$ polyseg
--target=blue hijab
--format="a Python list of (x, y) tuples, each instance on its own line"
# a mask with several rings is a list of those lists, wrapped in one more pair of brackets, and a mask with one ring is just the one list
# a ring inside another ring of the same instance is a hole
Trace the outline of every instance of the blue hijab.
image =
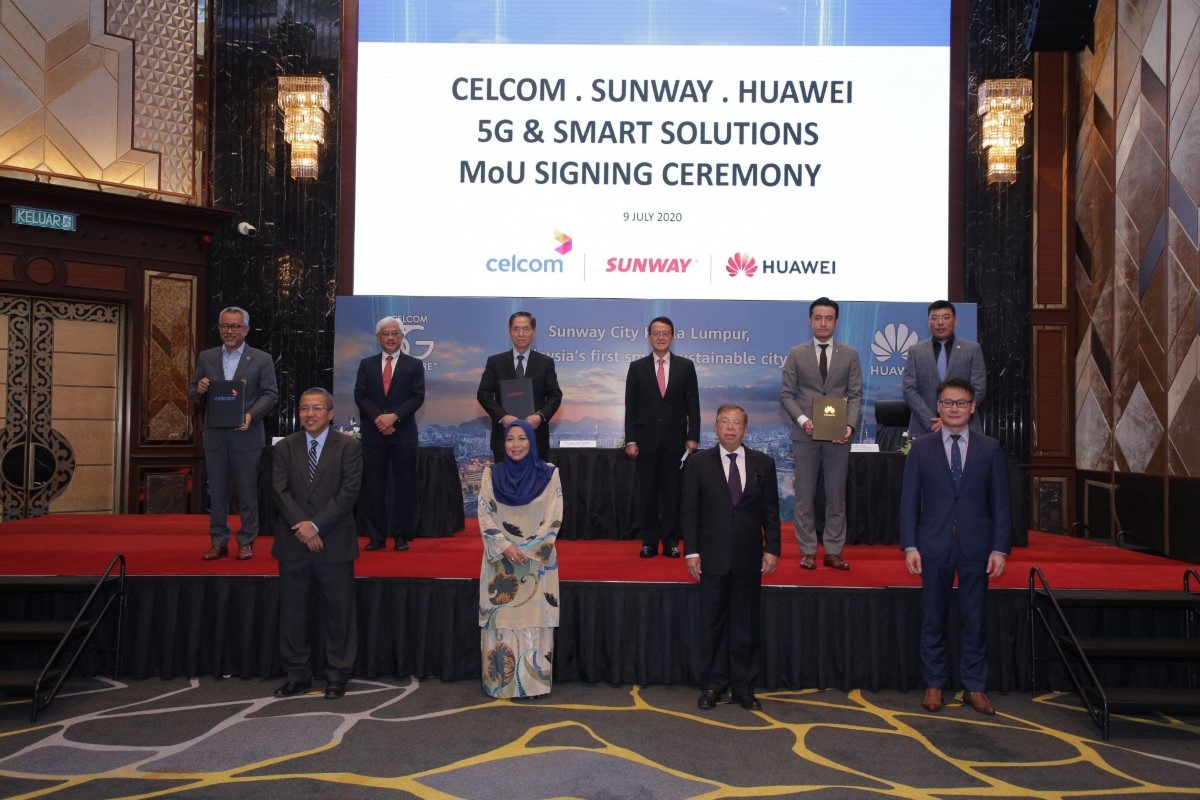
[(534, 429), (530, 424), (523, 420), (516, 420), (505, 429), (505, 438), (514, 427), (520, 427), (525, 433), (529, 442), (529, 450), (526, 456), (517, 462), (505, 453), (504, 460), (492, 466), (492, 483), (493, 493), (497, 501), (504, 505), (515, 506), (528, 504), (543, 492), (555, 468), (539, 459)]

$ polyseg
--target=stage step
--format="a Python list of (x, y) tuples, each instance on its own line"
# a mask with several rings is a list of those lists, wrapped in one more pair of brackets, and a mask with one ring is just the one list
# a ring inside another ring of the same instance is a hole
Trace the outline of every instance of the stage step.
[(78, 625), (73, 627), (71, 622), (13, 621), (0, 621), (0, 647), (12, 649), (43, 647), (56, 644), (64, 639), (69, 632), (73, 637), (85, 635), (91, 626), (91, 622), (83, 619)]
[[(1148, 712), (1160, 712), (1183, 715), (1200, 715), (1200, 690), (1108, 688), (1104, 691), (1109, 713), (1121, 713), (1134, 714)], [(1086, 692), (1094, 703), (1102, 703), (1102, 698), (1093, 689)]]
[[(1200, 713), (1200, 618), (1200, 574), (1193, 568), (1185, 569), (1180, 592), (1148, 592), (1084, 590), (1052, 591), (1041, 569), (1034, 567), (1030, 571), (1029, 590), (1030, 679), (1036, 693), (1039, 664), (1049, 661), (1051, 656), (1040, 654), (1039, 645), (1052, 647), (1093, 720), (1102, 729), (1104, 741), (1109, 739), (1111, 714), (1156, 712), (1187, 715)], [(1145, 612), (1163, 612), (1179, 621), (1167, 625), (1183, 635), (1077, 636), (1063, 612), (1063, 608), (1139, 610)], [(1135, 661), (1139, 664), (1171, 666), (1186, 669), (1187, 688), (1159, 689), (1102, 685), (1092, 663), (1103, 661)]]
[[(50, 670), (43, 676), (40, 670), (0, 670), (0, 692), (7, 694), (25, 697), (32, 697), (36, 682), (41, 678), (42, 682), (42, 695), (46, 694), (46, 687), (53, 686), (63, 674), (58, 670)], [(43, 708), (49, 702), (41, 704)]]

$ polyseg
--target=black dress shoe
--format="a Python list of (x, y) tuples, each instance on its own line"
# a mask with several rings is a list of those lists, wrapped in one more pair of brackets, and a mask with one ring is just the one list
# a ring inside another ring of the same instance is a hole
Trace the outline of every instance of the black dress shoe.
[(367, 544), (364, 548), (364, 550), (369, 551), (373, 551), (377, 550), (384, 549), (386, 545), (385, 542), (380, 542), (372, 541)]
[(656, 548), (649, 545), (643, 545), (640, 552), (640, 558), (651, 558), (656, 556), (657, 552)]
[(311, 687), (311, 681), (300, 681), (294, 682), (289, 680), (273, 692), (274, 696), (279, 698), (292, 696), (308, 692)]
[(674, 545), (669, 545), (664, 547), (663, 554), (667, 557), (676, 559), (680, 557), (680, 552), (678, 547)]
[(405, 551), (409, 550), (409, 545), (407, 541), (403, 539), (397, 539), (394, 546), (394, 551)]
[(332, 681), (327, 684), (324, 694), (324, 699), (335, 699), (342, 698), (345, 694), (345, 690), (346, 686), (345, 682), (338, 682)]
[(755, 695), (751, 694), (745, 696), (731, 695), (731, 701), (740, 705), (745, 709), (756, 711), (762, 710), (761, 703)]
[(697, 707), (702, 710), (710, 710), (714, 709), (719, 699), (719, 694), (716, 690), (706, 689), (702, 693), (697, 702)]

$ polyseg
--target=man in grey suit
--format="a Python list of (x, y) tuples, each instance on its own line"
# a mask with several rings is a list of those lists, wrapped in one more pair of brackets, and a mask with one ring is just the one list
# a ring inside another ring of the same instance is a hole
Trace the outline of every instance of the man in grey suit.
[[(962, 378), (973, 387), (976, 407), (982, 404), (986, 393), (986, 371), (982, 350), (977, 343), (954, 335), (957, 319), (955, 307), (948, 300), (937, 300), (928, 306), (928, 321), (932, 338), (919, 342), (908, 350), (902, 379), (903, 397), (912, 412), (908, 432), (913, 439), (940, 430), (941, 424), (937, 407), (937, 387), (948, 378)], [(976, 433), (982, 433), (982, 427), (977, 414), (971, 417), (969, 429)]]
[(235, 428), (216, 427), (209, 423), (206, 412), (203, 437), (210, 501), (210, 549), (203, 554), (202, 560), (214, 560), (228, 555), (228, 544), (231, 534), (228, 522), (230, 481), (238, 492), (241, 527), (237, 534), (238, 547), (237, 560), (247, 560), (253, 557), (253, 544), (259, 532), (258, 500), (258, 477), (259, 461), (265, 441), (263, 418), (278, 402), (278, 392), (273, 360), (268, 353), (245, 345), (245, 338), (250, 329), (248, 312), (238, 307), (226, 307), (220, 314), (218, 327), (223, 346), (201, 351), (189, 387), (189, 398), (195, 403), (207, 409), (209, 387), (213, 381), (245, 381), (244, 396), (245, 412), (243, 425)]
[(278, 561), (280, 577), (280, 656), (288, 680), (274, 692), (276, 697), (287, 697), (309, 691), (313, 672), (309, 635), (310, 584), (317, 583), (325, 653), (326, 700), (344, 696), (346, 683), (353, 672), (357, 649), (354, 560), (359, 556), (354, 511), (360, 492), (363, 468), (361, 447), (357, 441), (329, 428), (334, 416), (332, 395), (323, 388), (310, 388), (300, 397), (299, 418), (303, 429), (283, 439), (274, 448), (272, 487), (279, 514), (271, 553)]
[[(795, 464), (795, 500), (794, 525), (801, 552), (801, 568), (809, 570), (816, 569), (817, 538), (814, 519), (814, 504), (818, 475), (823, 474), (825, 492), (824, 565), (833, 569), (848, 570), (850, 565), (841, 557), (846, 537), (846, 485), (850, 451), (849, 442), (861, 414), (863, 392), (860, 360), (856, 350), (832, 338), (838, 322), (839, 305), (826, 297), (821, 297), (811, 303), (808, 314), (814, 339), (791, 348), (782, 370), (781, 403), (789, 416)], [(813, 400), (822, 396), (841, 396), (847, 399), (847, 425), (844, 437), (831, 441), (813, 439)]]

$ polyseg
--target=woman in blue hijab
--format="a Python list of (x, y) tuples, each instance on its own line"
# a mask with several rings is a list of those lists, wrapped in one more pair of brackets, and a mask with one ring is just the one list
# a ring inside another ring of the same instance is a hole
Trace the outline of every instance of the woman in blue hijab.
[(482, 682), (485, 693), (498, 698), (531, 699), (551, 691), (554, 632), (559, 623), (558, 567), (555, 540), (562, 520), (562, 494), (558, 469), (539, 458), (533, 426), (523, 420), (516, 420), (505, 429), (505, 459), (483, 470), (478, 503), (478, 519), (484, 546), (480, 580), (479, 621), (481, 628)]

